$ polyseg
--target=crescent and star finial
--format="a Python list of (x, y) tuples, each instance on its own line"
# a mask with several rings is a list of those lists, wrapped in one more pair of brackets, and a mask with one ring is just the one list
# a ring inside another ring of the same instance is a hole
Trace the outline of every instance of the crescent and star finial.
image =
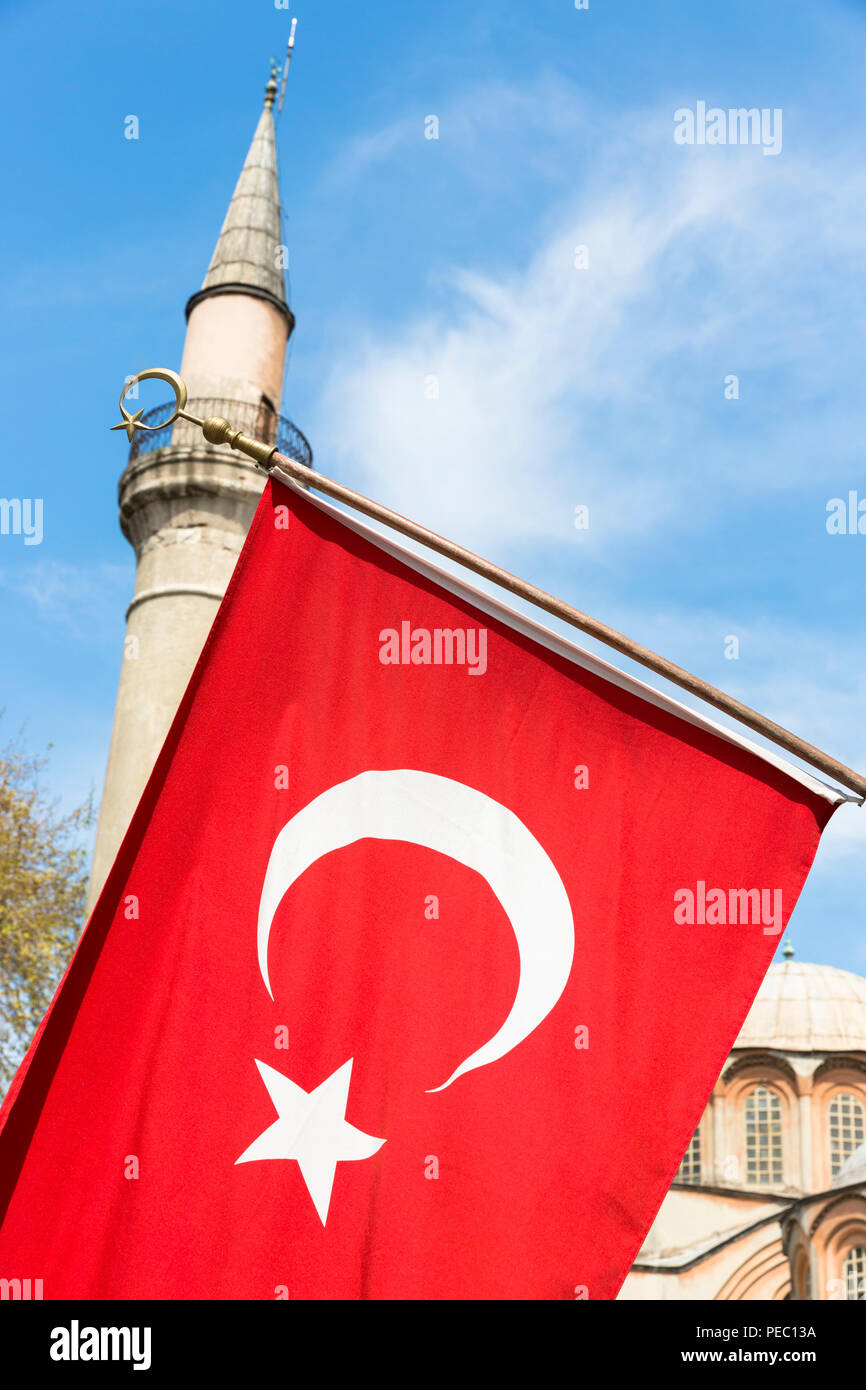
[[(136, 429), (147, 430), (159, 430), (172, 423), (179, 417), (203, 427), (203, 421), (186, 413), (185, 408), (188, 397), (187, 388), (182, 379), (174, 372), (169, 369), (147, 369), (127, 379), (122, 390), (119, 403), (123, 421), (109, 428), (113, 430), (125, 430), (131, 443)], [(140, 422), (144, 410), (139, 410), (132, 416), (125, 407), (124, 399), (128, 391), (132, 386), (145, 379), (156, 379), (163, 380), (172, 387), (175, 397), (175, 407), (168, 419), (156, 425), (146, 425)]]
[[(126, 380), (119, 401), (122, 421), (110, 427), (111, 430), (124, 430), (131, 443), (136, 430), (154, 431), (163, 429), (180, 418), (201, 428), (206, 440), (213, 445), (226, 444), (252, 458), (267, 471), (272, 456), (276, 451), (276, 446), (251, 438), (220, 417), (213, 417), (203, 420), (187, 412), (186, 407), (188, 396), (186, 384), (178, 374), (169, 369), (153, 369), (140, 372)], [(171, 386), (175, 396), (175, 406), (168, 418), (154, 425), (147, 425), (142, 422), (143, 409), (131, 415), (125, 407), (124, 399), (130, 388), (138, 382), (147, 379), (159, 379)]]

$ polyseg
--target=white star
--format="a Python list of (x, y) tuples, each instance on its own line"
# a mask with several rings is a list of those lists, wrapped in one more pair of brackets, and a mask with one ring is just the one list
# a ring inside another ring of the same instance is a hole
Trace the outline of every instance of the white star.
[(353, 1059), (349, 1060), (310, 1093), (271, 1067), (256, 1059), (256, 1064), (278, 1114), (279, 1118), (251, 1144), (235, 1162), (239, 1163), (271, 1159), (291, 1159), (297, 1162), (322, 1224), (326, 1223), (337, 1162), (366, 1159), (377, 1152), (385, 1141), (366, 1134), (348, 1123), (345, 1118)]

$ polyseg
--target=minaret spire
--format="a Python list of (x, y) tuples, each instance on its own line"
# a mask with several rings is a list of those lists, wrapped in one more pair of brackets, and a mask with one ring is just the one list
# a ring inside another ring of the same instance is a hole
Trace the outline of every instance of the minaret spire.
[(266, 88), (264, 106), (236, 186), (201, 289), (191, 297), (186, 306), (187, 320), (197, 304), (207, 297), (219, 294), (252, 294), (269, 300), (286, 318), (290, 333), (295, 323), (286, 299), (284, 269), (285, 253), (282, 249), (280, 192), (279, 188), (273, 110), (277, 89), (274, 61)]
[[(179, 420), (167, 432), (135, 436), (119, 489), (121, 527), (137, 553), (135, 592), (127, 612), (127, 627), (110, 752), (91, 874), (89, 906), (101, 888), (171, 722), (228, 583), (265, 481), (250, 460), (209, 446), (195, 428)], [(276, 441), (280, 429), (294, 429), (279, 413), (287, 342), (295, 323), (286, 298), (280, 203), (273, 113), (278, 86), (275, 64), (265, 90), (264, 104), (201, 288), (186, 305), (187, 329), (180, 373), (187, 385), (193, 413), (228, 416), (254, 437)]]

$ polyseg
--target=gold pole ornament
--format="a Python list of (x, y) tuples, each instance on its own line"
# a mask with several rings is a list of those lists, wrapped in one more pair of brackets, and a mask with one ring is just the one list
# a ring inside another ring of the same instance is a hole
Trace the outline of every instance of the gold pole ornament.
[[(129, 379), (119, 400), (123, 421), (112, 429), (124, 429), (131, 440), (136, 429), (161, 429), (178, 417), (200, 426), (207, 440), (214, 444), (225, 443), (253, 458), (272, 478), (312, 488), (418, 542), (585, 633), (726, 714), (855, 793), (859, 802), (866, 800), (866, 777), (724, 692), (607, 625), (446, 538), (335, 481), (263, 443), (243, 435), (223, 419), (214, 417), (202, 421), (184, 411), (188, 393), (182, 379), (168, 369), (151, 369)], [(140, 424), (141, 410), (132, 418), (124, 408), (124, 396), (133, 382), (154, 377), (168, 382), (175, 391), (176, 407), (170, 419), (155, 427)]]
[[(271, 457), (276, 452), (276, 446), (263, 443), (235, 430), (229, 422), (220, 417), (209, 417), (203, 420), (188, 413), (185, 409), (188, 397), (186, 384), (177, 374), (169, 369), (147, 369), (127, 379), (120, 396), (119, 404), (123, 420), (110, 428), (114, 430), (125, 430), (131, 443), (136, 429), (146, 431), (161, 430), (179, 418), (200, 427), (206, 439), (214, 445), (227, 444), (234, 449), (251, 457), (261, 466), (266, 468)], [(130, 415), (124, 404), (125, 395), (134, 384), (147, 379), (159, 379), (171, 386), (175, 396), (175, 409), (168, 418), (157, 425), (144, 425), (141, 420), (144, 410), (139, 410), (134, 416)]]

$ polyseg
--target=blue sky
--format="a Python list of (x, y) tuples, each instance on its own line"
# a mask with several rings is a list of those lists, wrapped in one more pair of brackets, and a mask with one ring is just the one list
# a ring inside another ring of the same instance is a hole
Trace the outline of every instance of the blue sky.
[[(866, 535), (827, 535), (827, 500), (866, 488), (863, 373), (866, 5), (833, 3), (601, 3), (577, 12), (572, 0), (360, 5), (325, 0), (284, 10), (262, 0), (67, 4), (6, 2), (0, 11), (5, 210), (0, 228), (2, 496), (44, 497), (44, 543), (0, 536), (0, 699), (8, 732), (25, 722), (31, 748), (54, 744), (49, 781), (68, 805), (102, 785), (134, 558), (116, 523), (116, 481), (126, 461), (122, 435), (108, 433), (123, 377), (146, 366), (180, 364), (186, 298), (199, 287), (258, 115), (271, 54), (281, 61), (292, 14), (299, 15), (295, 61), (278, 133), (296, 327), (282, 406), (311, 438), (319, 467), (518, 571), (736, 695), (854, 766), (866, 768), (866, 638), (862, 603)], [(843, 806), (834, 817), (791, 927), (798, 955), (866, 973), (866, 811)], [(697, 105), (782, 109), (782, 149), (675, 144), (673, 112)], [(126, 115), (139, 116), (140, 140), (122, 138)], [(589, 530), (573, 528), (575, 505), (590, 506)], [(724, 399), (727, 375), (739, 376), (739, 400)], [(439, 140), (423, 138), (428, 115), (439, 117)], [(439, 400), (424, 397), (427, 376), (439, 377)], [(739, 636), (739, 659), (723, 656), (729, 634)], [(575, 246), (588, 247), (588, 269), (574, 267)]]

